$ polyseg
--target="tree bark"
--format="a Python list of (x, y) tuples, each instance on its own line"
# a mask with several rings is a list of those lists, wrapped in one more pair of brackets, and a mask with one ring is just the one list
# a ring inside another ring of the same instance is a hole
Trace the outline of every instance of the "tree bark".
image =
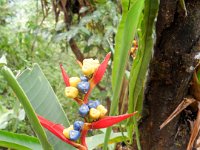
[(146, 86), (144, 102), (144, 116), (140, 124), (141, 144), (143, 150), (185, 150), (190, 137), (189, 128), (189, 123), (180, 121), (183, 117), (178, 116), (160, 131), (159, 127), (164, 121), (173, 111), (188, 93), (189, 84), (195, 67), (198, 61), (195, 57), (200, 51), (200, 0), (190, 0), (186, 1), (186, 6), (188, 15), (184, 16), (184, 12), (179, 5), (179, 0), (161, 0), (160, 3), (158, 16), (156, 26), (156, 42), (154, 50), (154, 55), (150, 64), (148, 79)]

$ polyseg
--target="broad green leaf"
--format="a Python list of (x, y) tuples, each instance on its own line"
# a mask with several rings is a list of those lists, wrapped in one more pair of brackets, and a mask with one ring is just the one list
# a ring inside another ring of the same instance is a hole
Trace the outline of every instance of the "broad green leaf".
[[(140, 111), (141, 111), (142, 103), (142, 98), (139, 98), (139, 94), (143, 93), (142, 88), (143, 88), (149, 63), (152, 55), (153, 43), (153, 39), (154, 23), (158, 8), (158, 0), (147, 0), (145, 1), (144, 10), (144, 14), (143, 19), (141, 23), (141, 32), (139, 35), (139, 44), (138, 53), (132, 67), (129, 85), (129, 99), (128, 112), (130, 113), (136, 111), (136, 107)], [(137, 122), (136, 118), (129, 119), (129, 124), (132, 124), (133, 121), (134, 123), (136, 134), (136, 138), (138, 146), (139, 146), (138, 149), (141, 149), (139, 145), (139, 135), (136, 123), (138, 123)], [(128, 127), (128, 132), (129, 138), (132, 138), (133, 126), (131, 125), (129, 126)]]
[[(88, 145), (88, 149), (91, 150), (98, 147), (102, 147), (103, 145), (105, 133), (101, 134), (100, 134), (89, 137), (87, 137), (86, 141)], [(108, 144), (112, 144), (120, 142), (128, 139), (126, 135), (128, 134), (126, 133), (125, 132), (125, 137), (124, 135), (123, 137), (121, 133), (112, 133), (108, 142)]]
[(0, 146), (14, 149), (19, 150), (42, 150), (42, 147), (37, 138), (25, 135), (13, 133), (1, 130), (0, 131)]
[[(38, 114), (53, 122), (60, 124), (62, 124), (67, 127), (69, 126), (69, 122), (62, 108), (59, 103), (57, 98), (53, 90), (45, 76), (39, 66), (40, 65), (35, 64), (32, 70), (28, 69), (23, 72), (17, 79), (30, 100), (30, 102), (35, 110), (37, 114)], [(71, 146), (63, 142), (48, 131), (46, 131), (48, 139), (53, 146), (55, 150), (74, 149)]]
[[(122, 19), (119, 26), (116, 38), (116, 43), (121, 44), (117, 46), (116, 45), (115, 50), (114, 59), (112, 77), (113, 96), (112, 101), (110, 112), (110, 116), (115, 114), (119, 99), (119, 95), (125, 70), (126, 64), (128, 57), (128, 52), (131, 47), (131, 44), (134, 37), (139, 20), (140, 15), (142, 11), (144, 3), (144, 0), (136, 0), (132, 5), (130, 9), (129, 8), (129, 1), (122, 1), (123, 11), (124, 14), (128, 16), (124, 16), (124, 20), (122, 17)], [(104, 150), (106, 149), (109, 137), (111, 133), (111, 128), (107, 128), (106, 135), (104, 145)]]
[(22, 88), (19, 84), (11, 70), (6, 66), (4, 66), (1, 70), (5, 80), (6, 80), (12, 89), (15, 93), (19, 100), (23, 106), (27, 116), (31, 124), (31, 125), (40, 141), (44, 150), (51, 150), (52, 148), (48, 141), (45, 133), (38, 120), (34, 110), (33, 109), (28, 99), (28, 98), (24, 92)]

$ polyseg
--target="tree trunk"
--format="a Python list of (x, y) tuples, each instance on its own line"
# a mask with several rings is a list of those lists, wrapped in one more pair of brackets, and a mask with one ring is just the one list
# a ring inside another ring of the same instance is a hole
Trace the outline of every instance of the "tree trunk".
[(180, 121), (183, 117), (178, 116), (160, 131), (159, 127), (162, 123), (173, 111), (188, 93), (189, 86), (191, 77), (198, 60), (194, 58), (200, 51), (200, 0), (186, 0), (187, 16), (179, 4), (179, 0), (161, 0), (156, 26), (156, 34), (157, 38), (154, 50), (154, 55), (149, 67), (149, 72), (148, 81), (146, 87), (144, 103), (144, 116), (140, 125), (141, 135), (141, 144), (143, 150), (185, 150), (190, 136), (189, 127), (189, 123)]

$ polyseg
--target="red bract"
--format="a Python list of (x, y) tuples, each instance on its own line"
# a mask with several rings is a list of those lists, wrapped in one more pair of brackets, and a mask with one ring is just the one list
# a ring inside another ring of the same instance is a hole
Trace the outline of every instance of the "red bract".
[(63, 131), (65, 128), (65, 127), (59, 124), (56, 124), (46, 119), (41, 116), (38, 115), (38, 118), (42, 126), (49, 130), (49, 131), (55, 135), (63, 141), (79, 149), (80, 150), (87, 150), (86, 137), (87, 133), (89, 129), (96, 129), (105, 128), (109, 127), (126, 119), (135, 115), (138, 112), (133, 112), (135, 113), (121, 115), (117, 116), (111, 116), (105, 117), (95, 122), (91, 123), (84, 123), (84, 125), (82, 129), (81, 134), (80, 140), (81, 144), (75, 142), (68, 139), (63, 135)]
[(63, 67), (61, 63), (60, 66), (62, 74), (63, 79), (67, 87), (70, 86), (69, 77)]
[(95, 71), (91, 80), (90, 81), (90, 88), (86, 95), (85, 95), (84, 99), (84, 103), (87, 103), (88, 99), (89, 96), (94, 87), (100, 82), (106, 70), (108, 63), (109, 60), (111, 55), (111, 52), (107, 54), (104, 60), (100, 65), (96, 71)]
[(82, 145), (72, 141), (68, 139), (63, 135), (63, 131), (65, 128), (65, 127), (59, 124), (56, 124), (46, 119), (41, 116), (38, 115), (38, 118), (42, 126), (49, 130), (49, 131), (55, 135), (63, 141), (75, 147), (76, 148), (78, 148), (80, 150), (87, 150), (87, 148), (86, 147)]
[(97, 121), (90, 124), (89, 123), (89, 128), (91, 129), (95, 129), (106, 128), (118, 123), (130, 117), (134, 116), (137, 112), (133, 112), (135, 113), (121, 115), (117, 116), (108, 116), (101, 119)]

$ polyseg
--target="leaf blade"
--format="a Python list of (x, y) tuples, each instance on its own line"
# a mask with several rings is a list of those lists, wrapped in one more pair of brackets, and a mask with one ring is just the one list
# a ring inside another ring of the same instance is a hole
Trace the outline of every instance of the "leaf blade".
[(23, 150), (29, 150), (33, 149), (42, 150), (42, 147), (37, 138), (25, 135), (20, 134), (12, 133), (6, 131), (0, 130), (0, 146), (16, 149)]
[[(144, 0), (136, 0), (138, 1), (134, 1), (130, 10), (128, 10), (127, 6), (129, 6), (129, 1), (122, 1), (124, 17), (124, 20), (121, 20), (118, 30), (116, 38), (116, 42), (120, 44), (121, 44), (121, 46), (119, 45), (115, 47), (115, 52), (113, 67), (112, 78), (113, 98), (111, 106), (110, 115), (114, 115), (119, 99), (119, 95), (125, 70), (126, 63), (128, 58), (128, 52), (131, 47), (131, 45), (134, 35), (135, 35), (137, 26), (139, 21), (139, 17), (141, 13), (143, 8)], [(106, 132), (105, 140), (103, 149), (105, 150), (107, 146), (109, 137), (111, 133), (111, 128), (108, 128)]]
[[(70, 124), (62, 108), (59, 103), (57, 98), (52, 88), (49, 83), (38, 64), (35, 64), (32, 70), (28, 69), (23, 72), (17, 79), (27, 95), (30, 100), (31, 103), (37, 114), (38, 114), (50, 120), (59, 124), (62, 124), (67, 127)], [(74, 149), (71, 146), (63, 142), (56, 137), (52, 134), (49, 131), (45, 130), (47, 134), (49, 142), (53, 145), (54, 149), (60, 150), (65, 149)]]
[(29, 120), (34, 130), (40, 141), (42, 145), (45, 150), (47, 149), (51, 150), (52, 148), (47, 139), (46, 135), (39, 122), (36, 115), (35, 116), (35, 112), (32, 107), (27, 96), (26, 95), (16, 79), (16, 78), (10, 69), (6, 66), (5, 65), (2, 69), (2, 73), (4, 77), (4, 78), (8, 83), (12, 89), (15, 93), (19, 100), (23, 106)]

